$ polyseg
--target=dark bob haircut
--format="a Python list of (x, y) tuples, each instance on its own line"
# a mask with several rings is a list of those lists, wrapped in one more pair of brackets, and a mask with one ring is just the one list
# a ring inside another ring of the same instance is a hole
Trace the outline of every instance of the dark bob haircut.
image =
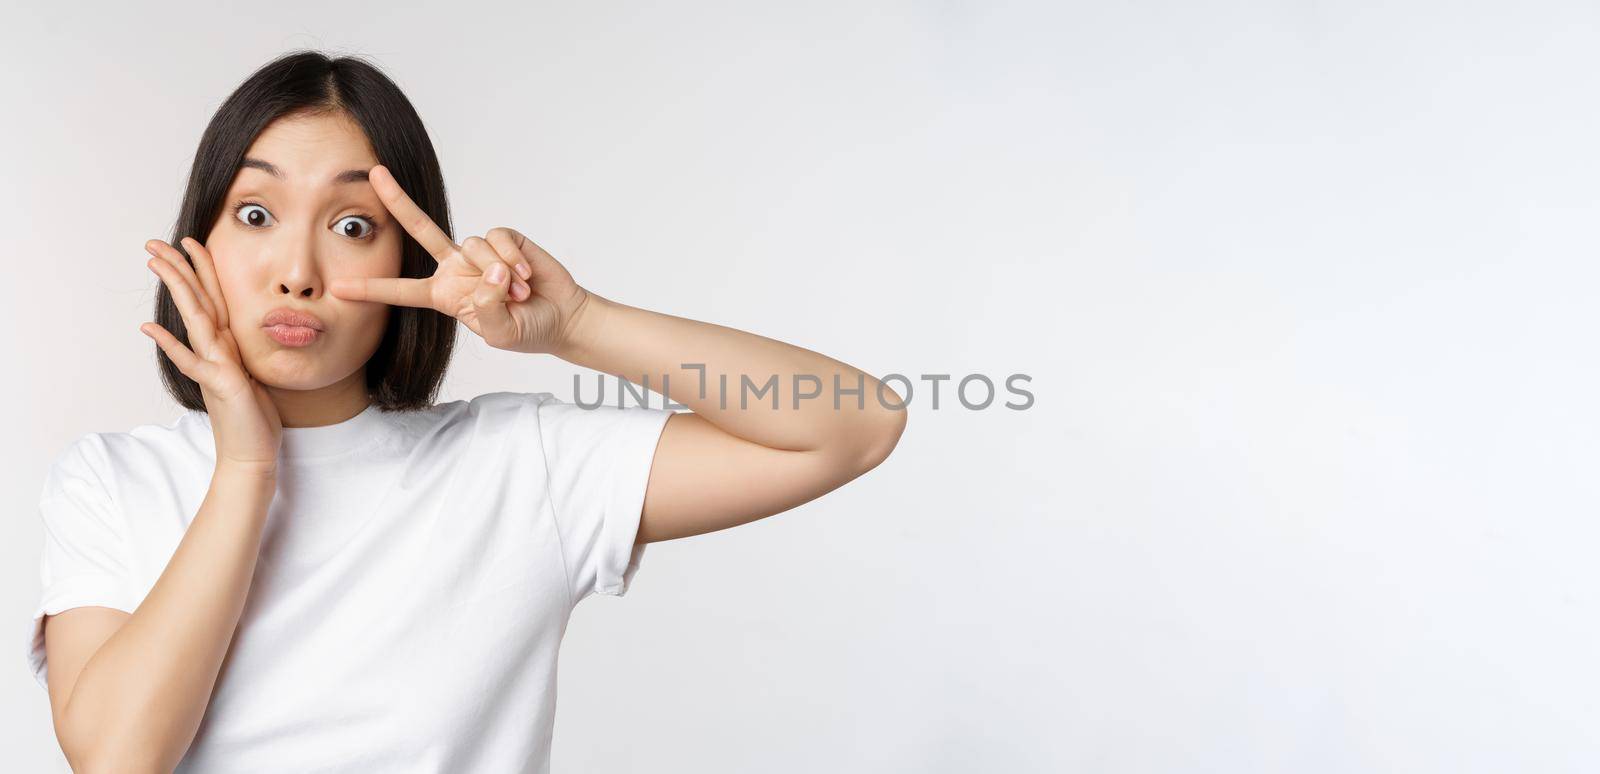
[[(201, 136), (170, 243), (193, 264), (179, 240), (188, 235), (204, 245), (225, 204), (225, 197), (252, 142), (274, 120), (290, 114), (342, 112), (362, 128), (377, 158), (426, 214), (453, 238), (444, 183), (437, 157), (420, 117), (396, 84), (372, 64), (350, 57), (331, 58), (315, 51), (296, 51), (269, 62), (244, 81), (219, 107)], [(366, 387), (372, 401), (385, 411), (419, 409), (432, 405), (450, 360), (456, 335), (456, 319), (432, 309), (391, 306), (383, 340), (365, 366)], [(164, 351), (157, 347), (158, 366), (167, 390), (183, 408), (206, 411), (199, 384), (181, 372)], [(408, 234), (402, 234), (400, 277), (429, 278), (438, 262)], [(154, 320), (189, 347), (188, 331), (165, 283), (158, 283)]]

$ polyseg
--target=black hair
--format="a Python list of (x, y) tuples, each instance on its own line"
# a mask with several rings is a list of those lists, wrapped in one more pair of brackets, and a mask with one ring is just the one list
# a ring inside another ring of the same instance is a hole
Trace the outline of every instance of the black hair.
[[(290, 114), (343, 112), (362, 128), (379, 163), (386, 167), (405, 191), (447, 235), (453, 234), (442, 173), (432, 144), (418, 113), (396, 84), (371, 63), (352, 57), (331, 58), (316, 51), (295, 51), (271, 61), (252, 74), (217, 109), (200, 139), (170, 243), (189, 258), (180, 241), (186, 235), (204, 244), (226, 203), (225, 197), (250, 145), (272, 121)], [(434, 309), (392, 305), (382, 341), (365, 366), (366, 386), (371, 400), (383, 410), (409, 410), (431, 406), (450, 360), (456, 335), (456, 320)], [(186, 409), (206, 411), (200, 387), (157, 347), (158, 366), (168, 392)], [(408, 234), (402, 234), (400, 277), (423, 278), (433, 275), (438, 262)], [(158, 283), (154, 320), (188, 347), (188, 331), (165, 283)]]

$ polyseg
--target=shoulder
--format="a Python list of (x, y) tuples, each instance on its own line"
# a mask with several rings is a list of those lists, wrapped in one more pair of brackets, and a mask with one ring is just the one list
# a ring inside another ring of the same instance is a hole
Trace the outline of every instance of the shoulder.
[(537, 407), (555, 398), (549, 393), (494, 391), (467, 398), (437, 403), (425, 409), (389, 415), (390, 424), (399, 430), (393, 437), (400, 450), (411, 455), (458, 457), (469, 449), (487, 445), (500, 448), (517, 438), (536, 437), (538, 430)]
[(146, 423), (125, 431), (94, 431), (77, 435), (55, 451), (44, 483), (44, 495), (50, 495), (73, 483), (89, 485), (114, 497), (120, 481), (133, 477), (156, 475), (175, 466), (209, 466), (214, 447), (203, 413), (189, 411), (165, 423)]
[(519, 412), (537, 408), (548, 402), (559, 402), (551, 392), (530, 392), (496, 391), (479, 395), (465, 402), (470, 410), (477, 412)]
[(540, 405), (556, 399), (548, 392), (532, 393), (528, 392), (494, 391), (468, 398), (437, 404), (423, 412), (426, 416), (421, 422), (440, 430), (469, 430), (475, 434), (506, 429), (520, 421), (530, 421)]
[(89, 490), (111, 494), (111, 447), (116, 443), (115, 433), (89, 432), (76, 437), (57, 450), (53, 455), (40, 492), (40, 498), (45, 499)]

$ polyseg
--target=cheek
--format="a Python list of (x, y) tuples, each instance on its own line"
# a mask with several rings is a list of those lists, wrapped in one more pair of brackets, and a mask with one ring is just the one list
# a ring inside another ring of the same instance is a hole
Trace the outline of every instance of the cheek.
[(217, 254), (213, 252), (215, 269), (219, 283), (225, 291), (232, 292), (244, 282), (240, 268), (240, 262), (217, 256)]
[(230, 304), (230, 310), (235, 303), (242, 303), (248, 294), (247, 289), (255, 284), (244, 269), (249, 263), (229, 259), (223, 255), (212, 251), (219, 285), (226, 301)]
[(380, 304), (369, 305), (363, 304), (361, 309), (345, 309), (338, 319), (342, 332), (338, 339), (338, 359), (354, 363), (364, 362), (374, 354), (382, 342), (393, 307)]
[(383, 278), (400, 276), (401, 258), (401, 248), (398, 240), (379, 237), (378, 243), (359, 251), (352, 251), (342, 245), (337, 245), (334, 251), (330, 251), (322, 267), (323, 278), (329, 281), (345, 278)]
[(378, 241), (374, 254), (372, 264), (374, 271), (372, 276), (393, 277), (400, 276), (402, 248), (402, 242), (392, 226)]
[(219, 224), (207, 238), (206, 247), (220, 281), (225, 284), (229, 281), (229, 277), (238, 273), (240, 267), (250, 265), (250, 249), (244, 244), (240, 243), (235, 234), (231, 233), (225, 224)]
[(362, 315), (356, 324), (359, 329), (364, 332), (364, 337), (373, 342), (381, 339), (388, 320), (390, 316), (392, 307), (385, 305), (377, 305), (372, 308), (362, 310)]
[(260, 278), (253, 275), (251, 268), (257, 264), (248, 257), (239, 245), (232, 244), (225, 238), (212, 237), (207, 244), (207, 250), (211, 257), (218, 284), (229, 314), (229, 327), (237, 332), (241, 327), (241, 321), (260, 311), (252, 307), (252, 289), (261, 287)]
[(365, 266), (376, 268), (380, 270), (392, 268), (397, 270), (400, 264), (401, 249), (406, 235), (400, 224), (391, 220), (385, 224), (365, 250), (362, 262)]

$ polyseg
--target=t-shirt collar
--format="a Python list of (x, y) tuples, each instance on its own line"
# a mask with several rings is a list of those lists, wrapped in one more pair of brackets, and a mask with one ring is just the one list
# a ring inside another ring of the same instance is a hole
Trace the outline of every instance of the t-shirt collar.
[[(279, 456), (282, 460), (301, 460), (336, 456), (363, 448), (377, 441), (387, 424), (378, 404), (374, 402), (353, 417), (334, 424), (309, 427), (283, 427)], [(209, 415), (204, 412), (196, 412), (200, 415), (209, 429), (210, 423)]]
[(280, 455), (286, 459), (301, 459), (333, 456), (364, 447), (376, 440), (385, 422), (377, 403), (371, 403), (363, 411), (344, 421), (328, 425), (309, 427), (284, 427)]

